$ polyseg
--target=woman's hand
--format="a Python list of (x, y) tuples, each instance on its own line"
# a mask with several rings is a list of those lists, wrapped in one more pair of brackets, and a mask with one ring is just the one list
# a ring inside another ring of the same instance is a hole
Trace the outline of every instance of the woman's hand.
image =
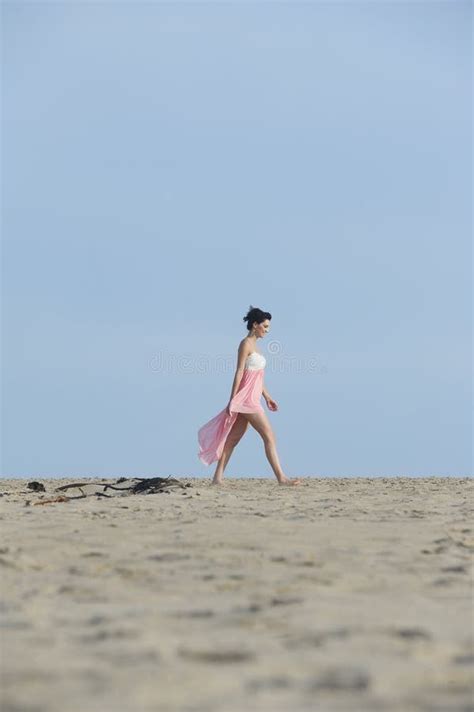
[(272, 398), (268, 397), (266, 400), (267, 406), (270, 411), (277, 411), (278, 409), (278, 405)]

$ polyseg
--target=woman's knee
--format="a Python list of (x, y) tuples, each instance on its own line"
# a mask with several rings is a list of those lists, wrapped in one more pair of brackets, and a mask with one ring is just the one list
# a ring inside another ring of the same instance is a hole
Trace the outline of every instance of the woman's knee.
[(250, 423), (255, 429), (261, 437), (265, 443), (270, 442), (268, 443), (275, 442), (275, 437), (272, 429), (270, 424), (265, 416), (263, 416), (252, 414), (248, 419)]

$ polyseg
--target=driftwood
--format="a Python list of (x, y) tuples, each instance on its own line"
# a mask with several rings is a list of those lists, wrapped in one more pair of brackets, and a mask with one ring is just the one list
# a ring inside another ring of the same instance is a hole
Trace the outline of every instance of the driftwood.
[(127, 486), (118, 487), (115, 485), (129, 482), (128, 478), (121, 477), (112, 484), (108, 483), (101, 484), (88, 482), (71, 483), (57, 487), (55, 491), (64, 491), (73, 488), (78, 488), (82, 495), (68, 498), (72, 499), (76, 499), (88, 496), (83, 489), (88, 486), (102, 487), (102, 491), (95, 491), (89, 495), (94, 496), (110, 497), (111, 495), (105, 494), (106, 490), (110, 489), (121, 492), (127, 492), (130, 494), (151, 494), (166, 491), (170, 487), (179, 487), (184, 489), (193, 486), (189, 483), (185, 485), (178, 480), (170, 477), (166, 478), (157, 477), (151, 478), (131, 478), (131, 480), (139, 480)]
[[(165, 478), (160, 477), (148, 478), (129, 478), (122, 477), (112, 483), (78, 482), (59, 486), (55, 488), (55, 492), (63, 492), (73, 489), (78, 489), (80, 494), (76, 495), (64, 494), (48, 499), (41, 499), (35, 502), (34, 505), (41, 505), (53, 503), (66, 502), (73, 500), (85, 498), (89, 496), (113, 498), (114, 494), (106, 494), (106, 490), (112, 490), (129, 494), (151, 494), (163, 492), (169, 492), (169, 488), (174, 487), (178, 487), (184, 489), (192, 487), (191, 483), (184, 484), (177, 479), (169, 477)], [(41, 492), (46, 491), (43, 484), (36, 482), (27, 483), (30, 490)], [(94, 492), (86, 492), (84, 488), (92, 486), (96, 488)], [(30, 504), (29, 500), (26, 504)], [(123, 486), (116, 486), (119, 484)]]
[(156, 477), (154, 478), (132, 478), (139, 481), (128, 487), (115, 487), (115, 485), (104, 485), (104, 491), (109, 488), (120, 491), (127, 490), (133, 494), (144, 493), (155, 493), (171, 486), (177, 486), (183, 488), (189, 485), (185, 485), (174, 478), (169, 477), (167, 478)]
[[(36, 502), (34, 502), (34, 506), (39, 505), (50, 504), (48, 503), (65, 502), (78, 497), (71, 498), (67, 496), (59, 496), (53, 499), (44, 500), (40, 500)], [(87, 495), (81, 495), (80, 498), (84, 497)]]
[[(95, 483), (75, 483), (72, 484), (64, 485), (56, 488), (56, 491), (63, 491), (72, 488), (77, 488), (81, 491), (81, 495), (75, 496), (69, 496), (69, 499), (76, 499), (83, 498), (89, 496), (83, 491), (82, 487), (89, 486), (93, 484), (96, 486)], [(90, 494), (102, 497), (111, 497), (103, 492), (99, 492), (95, 492)]]

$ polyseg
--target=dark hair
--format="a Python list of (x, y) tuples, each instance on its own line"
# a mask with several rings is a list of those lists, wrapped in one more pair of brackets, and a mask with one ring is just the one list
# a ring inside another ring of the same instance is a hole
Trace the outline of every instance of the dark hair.
[(243, 320), (247, 322), (247, 329), (250, 331), (254, 322), (256, 322), (259, 324), (266, 320), (266, 319), (271, 320), (271, 314), (251, 305), (247, 314), (247, 315), (243, 317)]

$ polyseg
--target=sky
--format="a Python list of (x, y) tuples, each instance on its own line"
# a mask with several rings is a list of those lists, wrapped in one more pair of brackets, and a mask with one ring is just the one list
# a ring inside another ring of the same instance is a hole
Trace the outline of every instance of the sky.
[[(198, 460), (197, 430), (226, 406), (231, 392), (239, 342), (247, 333), (243, 318), (251, 304), (272, 313), (270, 333), (256, 345), (266, 357), (265, 387), (278, 404), (278, 412), (268, 412), (283, 469), (288, 476), (468, 476), (472, 474), (472, 6), (470, 2), (114, 2), (12, 2), (2, 1), (2, 477), (212, 477), (216, 463), (207, 467)], [(258, 433), (250, 427), (227, 465), (225, 477), (274, 477)]]

